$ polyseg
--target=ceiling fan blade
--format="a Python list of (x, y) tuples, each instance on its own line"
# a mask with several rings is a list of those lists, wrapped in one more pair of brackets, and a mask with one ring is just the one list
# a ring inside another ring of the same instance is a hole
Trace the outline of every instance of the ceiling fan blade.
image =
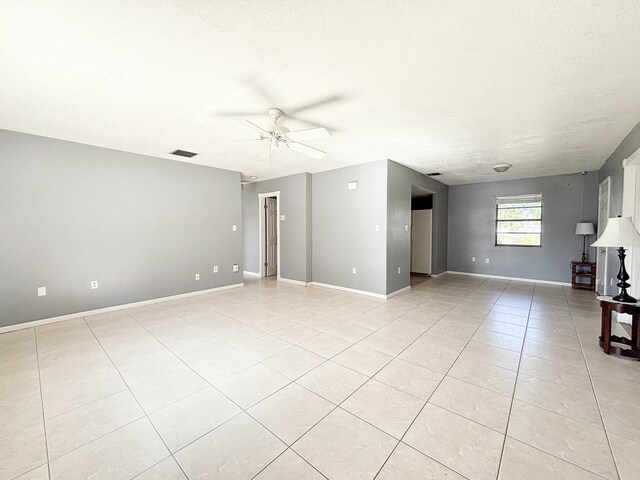
[(277, 105), (277, 101), (264, 87), (257, 82), (253, 81), (254, 82), (249, 82), (250, 86), (267, 104), (272, 105)]
[(325, 98), (317, 100), (301, 106), (294, 108), (288, 108), (287, 111), (292, 114), (298, 113), (307, 110), (319, 107), (328, 104), (343, 100), (344, 97), (340, 95), (332, 95)]
[(233, 117), (240, 118), (250, 116), (248, 117), (255, 116), (264, 116), (266, 112), (262, 111), (254, 111), (252, 112), (214, 112), (214, 115), (218, 116), (229, 117)]
[(286, 118), (304, 123), (312, 127), (317, 128), (325, 128), (335, 133), (335, 132), (339, 131), (338, 129), (325, 124), (323, 125), (298, 117), (299, 116), (290, 115), (286, 112), (283, 112), (283, 117)]
[(286, 143), (287, 147), (298, 152), (312, 157), (318, 159), (324, 158), (328, 154), (323, 151), (307, 145), (295, 141), (291, 141)]
[(308, 129), (295, 131), (291, 131), (287, 133), (287, 137), (294, 141), (298, 141), (311, 139), (331, 137), (331, 133), (327, 129), (323, 128), (314, 128), (312, 129)]
[(261, 141), (264, 139), (262, 138), (253, 138), (249, 139), (238, 139), (226, 140), (211, 142), (207, 142), (210, 144), (220, 144), (237, 143), (246, 142)]
[(259, 126), (252, 122), (247, 120), (239, 120), (239, 123), (258, 132), (262, 134), (269, 135), (269, 137), (272, 133), (268, 131)]

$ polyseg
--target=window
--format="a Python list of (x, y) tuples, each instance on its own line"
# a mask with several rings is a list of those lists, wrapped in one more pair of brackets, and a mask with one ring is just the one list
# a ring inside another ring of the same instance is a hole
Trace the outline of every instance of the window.
[(542, 194), (534, 194), (530, 195), (526, 195), (502, 197), (497, 197), (496, 204), (496, 246), (520, 246), (537, 247), (541, 246), (542, 212)]

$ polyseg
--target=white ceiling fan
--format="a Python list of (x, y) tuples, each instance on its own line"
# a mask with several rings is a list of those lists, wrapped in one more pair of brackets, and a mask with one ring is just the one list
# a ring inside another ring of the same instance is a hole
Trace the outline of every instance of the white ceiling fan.
[(320, 159), (326, 156), (326, 152), (299, 142), (317, 138), (326, 138), (331, 136), (331, 133), (325, 128), (320, 127), (295, 131), (291, 131), (285, 126), (278, 124), (278, 120), (283, 116), (283, 111), (277, 108), (269, 108), (267, 113), (273, 122), (269, 127), (264, 128), (248, 120), (241, 120), (240, 123), (257, 132), (260, 136), (257, 140), (269, 142), (270, 154), (273, 148), (284, 147), (315, 158)]

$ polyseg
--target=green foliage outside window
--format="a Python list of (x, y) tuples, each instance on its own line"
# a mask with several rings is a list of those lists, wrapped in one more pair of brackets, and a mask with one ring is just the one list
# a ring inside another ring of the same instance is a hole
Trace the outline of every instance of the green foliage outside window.
[(501, 202), (499, 201), (496, 207), (496, 245), (501, 246), (541, 246), (542, 212), (542, 201), (529, 201), (525, 202), (519, 201), (509, 202), (504, 200)]

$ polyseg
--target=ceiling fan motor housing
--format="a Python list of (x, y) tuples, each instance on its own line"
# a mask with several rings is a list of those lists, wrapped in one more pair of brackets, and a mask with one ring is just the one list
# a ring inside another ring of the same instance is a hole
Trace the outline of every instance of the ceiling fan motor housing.
[(283, 113), (281, 109), (275, 108), (269, 108), (267, 111), (268, 115), (270, 116), (274, 123), (277, 123), (278, 119), (282, 116)]

